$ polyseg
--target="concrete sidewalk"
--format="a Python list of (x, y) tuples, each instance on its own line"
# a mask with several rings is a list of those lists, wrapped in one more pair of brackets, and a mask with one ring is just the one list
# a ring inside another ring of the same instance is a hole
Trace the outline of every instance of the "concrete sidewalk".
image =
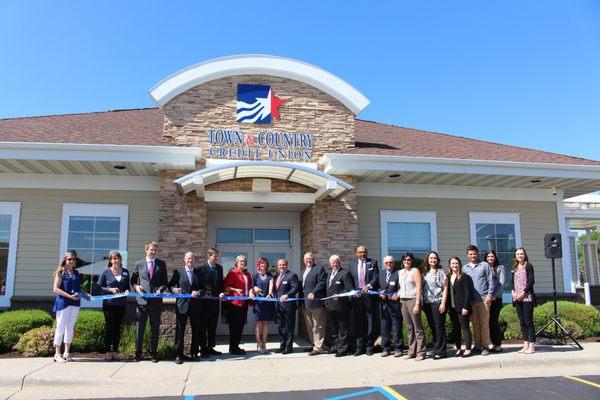
[[(517, 354), (521, 346), (507, 345), (503, 352), (485, 357), (475, 356), (465, 359), (451, 358), (418, 362), (393, 358), (381, 358), (379, 354), (368, 356), (336, 358), (332, 355), (308, 356), (304, 351), (284, 356), (279, 354), (260, 355), (252, 351), (242, 357), (227, 356), (177, 365), (170, 361), (162, 361), (156, 364), (147, 361), (137, 362), (107, 362), (95, 359), (76, 359), (74, 363), (57, 364), (50, 358), (0, 359), (0, 399), (32, 399), (49, 398), (56, 399), (167, 396), (265, 392), (392, 385), (412, 383), (528, 377), (597, 374), (600, 369), (600, 343), (585, 343), (583, 352), (568, 346), (539, 346), (533, 355)], [(244, 348), (250, 351), (254, 345), (247, 343)], [(222, 345), (218, 348), (226, 352), (226, 346)], [(271, 343), (270, 348), (275, 349), (278, 345)]]

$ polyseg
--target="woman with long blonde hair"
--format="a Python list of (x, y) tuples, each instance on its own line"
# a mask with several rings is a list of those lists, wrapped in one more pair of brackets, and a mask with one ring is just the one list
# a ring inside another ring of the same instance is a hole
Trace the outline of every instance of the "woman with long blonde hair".
[[(56, 314), (56, 328), (54, 342), (55, 350), (54, 361), (61, 363), (73, 361), (70, 355), (70, 346), (73, 339), (74, 327), (80, 307), (80, 301), (82, 296), (90, 300), (90, 295), (82, 290), (78, 271), (75, 268), (77, 260), (77, 254), (73, 251), (67, 251), (54, 272), (53, 291), (56, 295), (53, 310)], [(64, 338), (65, 351), (61, 355), (61, 346)]]

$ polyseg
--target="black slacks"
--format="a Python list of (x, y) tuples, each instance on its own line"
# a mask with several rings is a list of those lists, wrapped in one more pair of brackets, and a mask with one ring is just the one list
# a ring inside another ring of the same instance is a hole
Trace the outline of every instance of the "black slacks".
[(446, 330), (445, 326), (446, 318), (446, 313), (439, 313), (440, 302), (436, 303), (424, 303), (424, 311), (432, 334), (433, 342), (433, 351), (434, 355), (446, 356), (447, 347), (446, 340)]
[(502, 308), (502, 298), (500, 297), (493, 301), (490, 306), (490, 313), (489, 322), (490, 338), (493, 345), (497, 346), (501, 346), (502, 342), (502, 333), (499, 326), (499, 315)]
[(296, 309), (290, 310), (284, 310), (281, 304), (277, 304), (278, 326), (278, 330), (280, 338), (280, 349), (287, 351), (293, 351), (293, 346), (294, 332), (296, 320)]
[(364, 294), (362, 297), (353, 298), (353, 305), (355, 321), (356, 350), (361, 350), (372, 349), (376, 340), (379, 335), (380, 328), (378, 310), (378, 302), (376, 297)]
[(337, 353), (346, 353), (348, 350), (348, 334), (350, 315), (350, 309), (343, 309), (339, 310), (327, 310), (328, 320), (330, 327), (332, 346), (336, 348)]
[(524, 341), (535, 342), (535, 333), (533, 321), (533, 312), (534, 306), (533, 302), (525, 302), (519, 301), (514, 303), (519, 320)]
[(183, 356), (185, 334), (188, 318), (190, 322), (191, 332), (190, 357), (196, 357), (199, 351), (199, 338), (201, 319), (201, 313), (195, 312), (181, 313), (177, 310), (176, 319), (176, 328), (174, 346), (176, 356)]
[(248, 302), (244, 302), (244, 306), (240, 307), (230, 304), (226, 305), (228, 306), (227, 312), (229, 327), (229, 351), (238, 349), (240, 344), (248, 308)]
[(103, 312), (105, 320), (104, 349), (105, 353), (113, 352), (117, 352), (120, 344), (121, 332), (122, 324), (126, 310), (126, 305), (103, 305)]
[(401, 351), (403, 344), (403, 333), (402, 335), (403, 318), (401, 312), (401, 306), (398, 301), (394, 302), (390, 300), (380, 300), (381, 337), (381, 344), (384, 351)]
[(215, 347), (216, 343), (216, 332), (219, 315), (219, 301), (207, 300), (202, 301), (202, 307), (199, 337), (199, 342), (202, 352), (205, 352)]
[(150, 351), (151, 356), (155, 356), (157, 351), (159, 336), (160, 325), (162, 305), (162, 299), (149, 299), (146, 305), (137, 304), (136, 311), (136, 357), (141, 357), (142, 353), (144, 333), (146, 326), (148, 317), (150, 321), (151, 334)]
[(469, 324), (470, 324), (470, 314), (464, 316), (456, 311), (452, 306), (448, 310), (452, 325), (452, 338), (457, 350), (461, 348), (462, 341), (461, 332), (464, 337), (465, 346), (467, 350), (470, 350), (472, 345), (472, 336)]

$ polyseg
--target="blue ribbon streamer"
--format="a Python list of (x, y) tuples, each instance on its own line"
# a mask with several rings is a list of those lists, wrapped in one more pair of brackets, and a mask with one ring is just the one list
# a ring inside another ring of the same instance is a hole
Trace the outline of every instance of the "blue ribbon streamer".
[[(91, 296), (90, 301), (101, 300), (105, 300), (126, 297), (139, 298), (137, 297), (150, 298), (172, 298), (176, 299), (185, 298), (192, 298), (201, 300), (226, 301), (242, 301), (253, 300), (259, 302), (280, 302), (280, 298), (259, 297), (255, 297), (252, 299), (248, 296), (227, 296), (219, 297), (209, 296), (195, 297), (190, 294), (176, 293), (162, 293), (158, 294), (154, 293), (143, 293), (141, 294), (133, 292), (126, 294), (122, 293)], [(342, 293), (335, 296), (330, 296), (322, 298), (316, 298), (312, 299), (304, 298), (287, 298), (284, 302), (299, 301), (304, 301), (327, 300), (332, 299), (335, 297), (342, 298), (355, 296), (361, 293), (360, 289), (348, 292)], [(380, 292), (369, 290), (365, 294), (379, 296)]]

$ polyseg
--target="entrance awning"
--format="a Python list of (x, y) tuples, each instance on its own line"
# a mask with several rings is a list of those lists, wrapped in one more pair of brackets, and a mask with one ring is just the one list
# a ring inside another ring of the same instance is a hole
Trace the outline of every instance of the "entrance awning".
[(233, 179), (248, 178), (255, 178), (278, 179), (297, 183), (315, 189), (314, 199), (318, 200), (330, 197), (335, 200), (354, 188), (350, 185), (332, 175), (298, 164), (267, 161), (241, 161), (206, 168), (186, 175), (174, 181), (178, 190), (182, 195), (196, 190), (198, 197), (204, 197), (205, 186), (215, 183)]

